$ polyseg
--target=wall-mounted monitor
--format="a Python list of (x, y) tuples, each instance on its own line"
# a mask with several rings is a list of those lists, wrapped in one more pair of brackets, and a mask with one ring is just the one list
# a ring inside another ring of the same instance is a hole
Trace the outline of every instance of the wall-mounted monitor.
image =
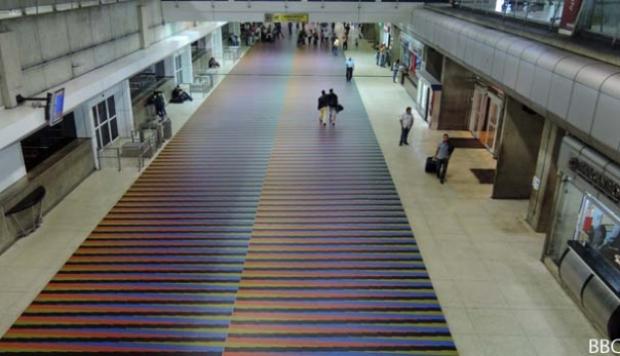
[(48, 93), (47, 95), (46, 116), (49, 126), (52, 126), (62, 121), (63, 116), (64, 104), (64, 96), (65, 92), (64, 88), (62, 88), (57, 90), (53, 93)]

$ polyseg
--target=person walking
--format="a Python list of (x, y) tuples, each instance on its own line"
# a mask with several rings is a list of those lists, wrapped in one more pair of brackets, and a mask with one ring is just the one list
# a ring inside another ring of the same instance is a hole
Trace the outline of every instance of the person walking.
[(400, 69), (400, 61), (401, 60), (397, 59), (392, 66), (392, 70), (393, 74), (392, 76), (394, 84), (395, 83)]
[(343, 51), (347, 51), (348, 49), (348, 39), (346, 36), (343, 40), (342, 44), (343, 46)]
[(402, 114), (399, 119), (401, 127), (401, 135), (400, 139), (399, 146), (405, 145), (409, 145), (407, 141), (409, 133), (412, 127), (414, 122), (414, 118), (411, 112), (411, 107), (407, 107), (405, 113)]
[(455, 147), (450, 143), (448, 134), (444, 132), (443, 138), (436, 150), (435, 155), (435, 159), (437, 163), (437, 170), (436, 172), (441, 184), (444, 183), (447, 171), (448, 162)]
[(338, 48), (340, 44), (340, 43), (339, 39), (335, 36), (334, 35), (335, 39), (333, 42), (333, 44), (332, 51), (334, 56), (337, 56), (338, 54)]
[(293, 23), (292, 22), (288, 22), (288, 28), (289, 36), (292, 36)]
[(333, 127), (335, 124), (339, 104), (338, 101), (338, 97), (333, 91), (333, 89), (329, 89), (329, 93), (327, 96), (327, 102), (329, 109), (329, 120)]
[(346, 67), (346, 81), (349, 82), (352, 80), (353, 73), (354, 67), (354, 62), (352, 58), (350, 56), (346, 61), (345, 63)]
[(379, 66), (381, 67), (385, 67), (386, 52), (386, 48), (383, 44), (380, 50), (379, 62)]
[(324, 90), (322, 90), (321, 95), (318, 99), (319, 121), (323, 126), (326, 126), (329, 113), (328, 98), (328, 97)]

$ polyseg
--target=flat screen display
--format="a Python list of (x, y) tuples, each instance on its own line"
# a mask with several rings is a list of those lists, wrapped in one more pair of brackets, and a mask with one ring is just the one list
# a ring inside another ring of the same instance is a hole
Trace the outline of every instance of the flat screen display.
[(64, 101), (64, 95), (65, 91), (63, 87), (50, 95), (48, 93), (48, 99), (47, 112), (48, 122), (51, 127), (61, 121), (63, 117)]

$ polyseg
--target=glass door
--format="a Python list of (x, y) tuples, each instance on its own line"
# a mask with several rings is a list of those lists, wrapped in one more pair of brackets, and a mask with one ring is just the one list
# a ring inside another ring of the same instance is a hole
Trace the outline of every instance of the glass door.
[(418, 97), (419, 99), (418, 104), (420, 108), (419, 112), (423, 114), (423, 118), (426, 122), (427, 120), (427, 112), (429, 96), (429, 85), (424, 80), (420, 80), (419, 82), (418, 91)]
[(469, 129), (474, 136), (474, 137), (478, 138), (479, 134), (479, 130), (481, 113), (484, 110), (486, 110), (485, 106), (486, 96), (486, 89), (480, 86), (476, 85), (474, 91), (472, 99), (472, 108), (470, 114), (469, 125)]
[(497, 139), (497, 135), (496, 135), (501, 118), (503, 101), (497, 96), (491, 93), (487, 93), (488, 97), (488, 108), (486, 121), (487, 123), (483, 143), (490, 151), (494, 153), (496, 149)]
[(551, 235), (551, 239), (547, 249), (546, 253), (556, 264), (559, 263), (561, 257), (567, 246), (567, 242), (575, 238), (579, 223), (585, 194), (567, 179), (564, 179), (559, 190), (556, 206), (556, 210)]

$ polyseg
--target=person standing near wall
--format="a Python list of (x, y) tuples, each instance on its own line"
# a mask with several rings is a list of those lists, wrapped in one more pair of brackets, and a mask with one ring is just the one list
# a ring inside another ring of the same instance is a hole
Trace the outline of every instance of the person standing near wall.
[(411, 112), (411, 107), (407, 107), (405, 113), (402, 114), (399, 119), (401, 127), (401, 135), (400, 139), (399, 146), (405, 145), (409, 145), (407, 141), (408, 136), (410, 131), (413, 126), (414, 118)]

